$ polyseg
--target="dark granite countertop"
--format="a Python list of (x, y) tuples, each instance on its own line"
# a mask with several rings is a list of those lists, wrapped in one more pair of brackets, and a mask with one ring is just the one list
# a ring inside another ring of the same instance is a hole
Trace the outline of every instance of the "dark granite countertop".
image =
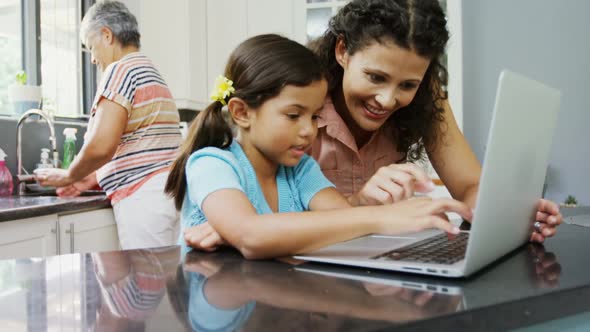
[(0, 222), (34, 217), (59, 213), (63, 213), (108, 207), (111, 205), (105, 194), (100, 195), (86, 196), (65, 198), (53, 196), (22, 196), (0, 197)]
[(559, 233), (544, 245), (527, 244), (469, 278), (452, 280), (391, 272), (305, 263), (296, 265), (278, 261), (247, 261), (236, 252), (228, 249), (213, 253), (192, 252), (182, 258), (179, 247), (56, 256), (52, 257), (0, 261), (0, 326), (8, 330), (188, 331), (193, 330), (295, 331), (370, 330), (431, 331), (502, 331), (516, 329), (520, 331), (557, 330), (574, 325), (581, 331), (590, 330), (590, 261), (587, 255), (590, 250), (590, 228), (566, 224), (560, 227)]

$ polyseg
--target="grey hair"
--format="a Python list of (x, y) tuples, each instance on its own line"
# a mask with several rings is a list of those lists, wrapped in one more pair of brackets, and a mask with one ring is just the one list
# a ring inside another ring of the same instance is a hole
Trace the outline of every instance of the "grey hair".
[(82, 20), (80, 27), (80, 38), (82, 43), (86, 43), (87, 38), (92, 34), (98, 33), (101, 29), (106, 27), (111, 30), (115, 38), (123, 47), (130, 46), (140, 47), (140, 35), (137, 20), (124, 4), (118, 1), (111, 1), (107, 0), (98, 2), (90, 7)]

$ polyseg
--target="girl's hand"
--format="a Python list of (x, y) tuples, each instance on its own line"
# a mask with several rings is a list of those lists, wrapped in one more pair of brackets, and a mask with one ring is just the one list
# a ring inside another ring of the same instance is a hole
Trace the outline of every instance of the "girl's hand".
[(349, 197), (350, 204), (354, 206), (367, 205), (377, 205), (390, 204), (414, 197), (414, 192), (419, 192), (426, 193), (432, 191), (435, 187), (435, 185), (425, 172), (419, 166), (409, 163), (404, 164), (392, 164), (388, 166), (381, 167), (370, 179), (363, 187), (360, 191)]
[(537, 209), (536, 220), (540, 222), (541, 226), (539, 230), (534, 230), (529, 240), (533, 242), (543, 243), (546, 238), (554, 236), (557, 230), (557, 228), (561, 223), (563, 218), (559, 211), (559, 208), (557, 204), (551, 201), (544, 199), (540, 199), (538, 202)]
[(208, 222), (203, 223), (189, 228), (184, 231), (184, 238), (187, 245), (195, 249), (197, 249), (211, 252), (216, 250), (220, 245), (225, 245), (226, 243), (216, 231), (212, 228)]
[(380, 212), (381, 228), (379, 233), (392, 235), (401, 233), (416, 232), (431, 228), (438, 228), (448, 233), (455, 234), (459, 233), (459, 228), (449, 222), (445, 215), (446, 212), (454, 212), (460, 215), (467, 220), (471, 220), (473, 216), (471, 208), (465, 203), (449, 198), (433, 199), (429, 197), (416, 197), (393, 204), (374, 207)]

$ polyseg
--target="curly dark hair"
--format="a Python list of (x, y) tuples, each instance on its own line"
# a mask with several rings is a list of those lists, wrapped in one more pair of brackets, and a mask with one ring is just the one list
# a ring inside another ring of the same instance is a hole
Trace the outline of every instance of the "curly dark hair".
[(348, 54), (351, 55), (375, 42), (383, 43), (392, 41), (400, 47), (415, 51), (418, 55), (431, 59), (430, 64), (412, 102), (402, 109), (397, 110), (385, 123), (391, 129), (399, 152), (403, 154), (405, 162), (423, 159), (425, 147), (431, 151), (441, 144), (440, 139), (444, 130), (443, 105), (442, 101), (446, 99), (447, 71), (441, 62), (449, 36), (445, 15), (438, 0), (353, 0), (345, 6), (330, 20), (328, 29), (321, 37), (311, 42), (310, 47), (320, 58), (327, 71), (329, 83), (329, 94), (333, 96), (337, 89), (342, 89), (343, 69), (335, 59), (335, 47), (338, 39), (342, 37)]

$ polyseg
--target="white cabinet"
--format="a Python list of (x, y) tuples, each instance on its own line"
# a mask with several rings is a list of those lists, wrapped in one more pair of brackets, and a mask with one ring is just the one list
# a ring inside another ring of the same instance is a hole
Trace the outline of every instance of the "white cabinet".
[(301, 14), (304, 9), (305, 0), (207, 0), (207, 28), (207, 79), (209, 92), (214, 83), (216, 77), (223, 74), (225, 65), (232, 51), (239, 43), (252, 36), (268, 33), (275, 33), (296, 40), (301, 43), (305, 43), (305, 25)]
[(47, 216), (36, 217), (5, 222), (0, 223), (0, 259), (31, 257), (42, 257), (58, 254), (56, 231), (57, 233), (57, 215), (49, 215)]
[(104, 209), (94, 210), (58, 216), (59, 234), (60, 232), (59, 240), (60, 254), (120, 250), (117, 229), (113, 213), (112, 208), (106, 208)]
[(179, 108), (202, 109), (207, 101), (206, 22), (207, 1), (203, 0), (136, 1), (126, 0), (125, 2), (138, 20), (141, 36), (142, 52), (148, 56), (159, 70), (169, 86)]
[(99, 209), (62, 215), (56, 214), (4, 222), (0, 222), (0, 259), (31, 257), (42, 257), (61, 254), (119, 250), (119, 243), (117, 229), (113, 214), (112, 208)]
[(305, 42), (305, 24), (303, 17), (305, 0), (178, 0), (156, 1), (122, 0), (138, 19), (141, 36), (142, 52), (152, 59), (168, 84), (179, 108), (201, 110), (210, 103), (209, 95), (216, 77), (223, 74), (224, 67), (231, 52), (239, 43), (248, 37), (264, 33), (277, 33), (301, 42)]

